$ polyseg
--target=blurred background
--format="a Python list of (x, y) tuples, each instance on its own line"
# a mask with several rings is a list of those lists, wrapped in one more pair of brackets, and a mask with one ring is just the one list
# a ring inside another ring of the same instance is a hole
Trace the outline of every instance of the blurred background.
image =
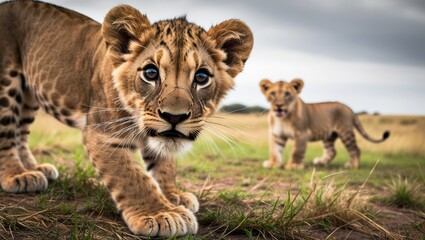
[(223, 104), (240, 103), (246, 105), (268, 107), (267, 103), (259, 89), (258, 84), (261, 79), (267, 78), (273, 81), (282, 80), (289, 81), (297, 77), (301, 78), (306, 82), (301, 97), (305, 102), (338, 101), (345, 103), (356, 112), (362, 112), (398, 115), (425, 115), (425, 1), (421, 0), (337, 0), (306, 0), (302, 1), (272, 0), (265, 1), (245, 0), (217, 0), (213, 1), (201, 0), (177, 0), (173, 1), (143, 0), (111, 1), (113, 0), (94, 1), (76, 0), (72, 1), (62, 0), (48, 2), (69, 8), (102, 22), (108, 10), (119, 4), (129, 4), (148, 16), (151, 22), (186, 15), (188, 20), (208, 29), (213, 25), (230, 18), (241, 19), (249, 25), (254, 33), (254, 48), (243, 73), (236, 78), (236, 87), (228, 95)]

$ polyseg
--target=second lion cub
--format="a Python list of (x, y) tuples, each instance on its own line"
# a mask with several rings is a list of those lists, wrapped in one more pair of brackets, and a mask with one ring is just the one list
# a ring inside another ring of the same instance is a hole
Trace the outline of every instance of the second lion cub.
[(326, 165), (335, 158), (336, 152), (334, 145), (335, 141), (339, 137), (349, 152), (351, 160), (344, 166), (351, 168), (358, 168), (360, 164), (360, 150), (357, 146), (354, 131), (355, 127), (363, 137), (371, 142), (378, 143), (383, 141), (389, 137), (390, 131), (384, 131), (382, 139), (375, 139), (370, 137), (363, 128), (358, 118), (349, 107), (338, 102), (327, 102), (311, 104), (305, 104), (298, 96), (303, 87), (304, 83), (301, 79), (295, 79), (288, 83), (283, 81), (273, 83), (265, 78), (260, 83), (261, 90), (270, 103), (270, 109), (268, 117), (269, 125), (269, 150), (270, 158), (263, 163), (263, 167), (268, 168), (282, 165), (282, 152), (285, 146), (287, 139), (294, 139), (295, 143), (294, 150), (290, 159), (286, 165), (286, 169), (302, 169), (304, 156), (306, 150), (307, 142), (321, 140), (324, 144), (324, 152), (322, 156), (314, 159), (313, 162), (316, 165)]

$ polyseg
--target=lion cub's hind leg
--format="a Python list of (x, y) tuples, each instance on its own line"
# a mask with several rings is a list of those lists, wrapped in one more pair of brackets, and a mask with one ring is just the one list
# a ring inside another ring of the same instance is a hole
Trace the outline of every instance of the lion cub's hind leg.
[[(23, 120), (22, 115), (23, 103), (22, 76), (17, 67), (13, 68), (9, 66), (0, 65), (0, 181), (1, 187), (4, 191), (16, 193), (41, 191), (46, 189), (48, 185), (47, 179), (42, 172), (38, 171), (27, 170), (20, 159), (20, 151), (21, 137), (20, 126)], [(7, 62), (0, 59), (0, 64)], [(3, 52), (4, 56), (11, 56), (6, 53)]]
[(30, 126), (34, 120), (37, 111), (39, 107), (39, 105), (32, 92), (27, 88), (23, 91), (23, 101), (21, 117), (20, 124), (20, 137), (19, 156), (22, 163), (26, 169), (35, 170), (42, 172), (46, 177), (47, 179), (52, 180), (56, 179), (59, 175), (57, 169), (52, 164), (46, 163), (38, 164), (31, 151), (28, 144), (28, 136), (30, 132)]
[(345, 164), (346, 169), (347, 168), (358, 168), (360, 165), (360, 156), (361, 152), (356, 143), (355, 133), (351, 130), (352, 131), (347, 131), (345, 134), (341, 135), (341, 140), (349, 153), (350, 157), (350, 161)]

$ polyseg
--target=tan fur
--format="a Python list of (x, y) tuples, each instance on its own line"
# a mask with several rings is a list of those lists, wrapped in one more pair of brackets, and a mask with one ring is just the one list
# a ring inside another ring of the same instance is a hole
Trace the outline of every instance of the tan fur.
[[(10, 192), (33, 192), (45, 190), (49, 184), (47, 180), (59, 177), (56, 168), (48, 164), (38, 164), (28, 148), (27, 137), (31, 123), (39, 106), (63, 123), (83, 130), (84, 140), (89, 156), (131, 231), (136, 234), (167, 237), (197, 233), (197, 222), (193, 213), (198, 211), (200, 203), (192, 193), (181, 192), (176, 186), (176, 154), (186, 150), (196, 138), (210, 115), (214, 113), (221, 99), (234, 84), (233, 79), (242, 69), (253, 47), (253, 36), (248, 27), (240, 20), (226, 20), (207, 31), (183, 18), (179, 18), (152, 23), (136, 9), (125, 5), (118, 6), (109, 11), (102, 25), (78, 13), (49, 4), (24, 0), (0, 4), (0, 99), (0, 182), (2, 190)], [(141, 152), (148, 170), (142, 168), (133, 157), (136, 150)], [(151, 69), (157, 69), (158, 77), (146, 79)]]
[(325, 150), (322, 157), (313, 159), (313, 163), (317, 165), (326, 165), (335, 158), (336, 152), (334, 145), (335, 140), (339, 137), (342, 141), (349, 152), (351, 159), (345, 167), (358, 168), (360, 164), (360, 150), (357, 146), (354, 133), (354, 127), (368, 140), (377, 143), (384, 141), (389, 135), (388, 131), (385, 132), (382, 139), (373, 139), (366, 133), (361, 125), (359, 120), (350, 108), (343, 104), (336, 102), (329, 102), (310, 104), (306, 104), (298, 97), (305, 83), (300, 79), (294, 79), (289, 83), (282, 81), (274, 83), (264, 78), (260, 83), (260, 87), (270, 104), (270, 109), (268, 117), (269, 121), (269, 146), (270, 158), (263, 163), (263, 167), (268, 168), (282, 165), (282, 152), (288, 139), (294, 139), (295, 143), (294, 149), (290, 159), (286, 165), (286, 169), (303, 169), (304, 156), (308, 141), (323, 141)]

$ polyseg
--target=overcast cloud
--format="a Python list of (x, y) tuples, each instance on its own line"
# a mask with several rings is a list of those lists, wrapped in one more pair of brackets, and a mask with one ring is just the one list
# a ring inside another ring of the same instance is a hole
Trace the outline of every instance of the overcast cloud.
[(71, 1), (59, 0), (49, 2), (75, 10), (101, 22), (109, 9), (119, 4), (129, 4), (146, 14), (152, 22), (159, 20), (183, 15), (187, 15), (188, 20), (196, 23), (207, 29), (211, 26), (229, 18), (237, 18), (246, 22), (254, 32), (255, 43), (253, 51), (243, 73), (237, 77), (235, 90), (230, 93), (224, 103), (226, 104), (238, 102), (250, 105), (268, 106), (258, 88), (258, 82), (263, 78), (274, 80), (290, 80), (298, 76), (305, 80), (305, 87), (301, 96), (306, 102), (329, 101), (338, 101), (346, 103), (356, 111), (380, 112), (387, 114), (425, 114), (425, 16), (425, 0), (315, 0), (291, 1), (219, 0), (209, 1), (205, 0), (145, 1), (114, 1), (110, 0), (96, 1), (75, 0)]

